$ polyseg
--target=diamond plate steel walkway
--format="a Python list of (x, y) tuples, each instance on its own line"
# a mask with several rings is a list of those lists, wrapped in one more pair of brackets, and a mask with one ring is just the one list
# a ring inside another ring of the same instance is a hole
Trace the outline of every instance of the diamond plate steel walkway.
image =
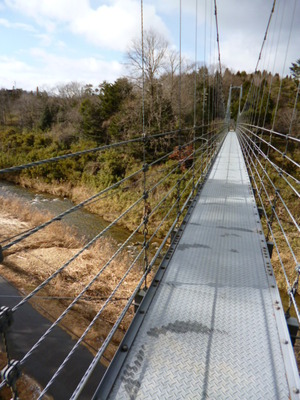
[(196, 200), (180, 239), (171, 255), (167, 255), (124, 340), (96, 394), (94, 399), (238, 399), (299, 399), (299, 377), (278, 291), (272, 270), (266, 244), (239, 143), (235, 132), (229, 132), (207, 180)]

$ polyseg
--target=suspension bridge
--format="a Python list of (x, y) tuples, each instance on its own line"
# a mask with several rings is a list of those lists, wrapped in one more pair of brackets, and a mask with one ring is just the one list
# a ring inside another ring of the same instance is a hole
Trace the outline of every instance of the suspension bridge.
[[(4, 360), (1, 373), (0, 392), (9, 388), (14, 399), (21, 398), (19, 383), (22, 373), (33, 378), (42, 386), (35, 398), (78, 399), (300, 399), (300, 381), (293, 346), (297, 338), (297, 322), (300, 318), (296, 297), (300, 272), (298, 241), (300, 228), (296, 217), (291, 210), (290, 200), (299, 201), (299, 136), (294, 128), (298, 105), (299, 83), (295, 90), (288, 131), (276, 130), (276, 120), (281, 98), (281, 84), (278, 89), (277, 103), (271, 124), (265, 123), (272, 85), (259, 70), (264, 59), (265, 44), (272, 28), (273, 14), (279, 13), (274, 0), (251, 85), (244, 103), (241, 86), (230, 86), (226, 110), (224, 103), (217, 8), (215, 0), (214, 9), (218, 63), (213, 77), (203, 76), (203, 98), (197, 99), (197, 45), (195, 49), (194, 84), (194, 124), (184, 126), (181, 117), (181, 64), (178, 79), (178, 127), (171, 131), (148, 135), (144, 122), (145, 78), (142, 69), (142, 133), (128, 140), (1, 169), (1, 177), (45, 165), (49, 165), (115, 148), (120, 152), (133, 145), (138, 146), (143, 155), (140, 168), (78, 204), (38, 225), (10, 237), (1, 238), (0, 261), (5, 265), (7, 256), (20, 248), (30, 238), (82, 208), (99, 201), (121, 187), (127, 189), (136, 181), (140, 182), (141, 192), (120, 215), (62, 264), (50, 270), (46, 278), (25, 293), (20, 293), (4, 280), (0, 281), (1, 291), (0, 327)], [(116, 225), (131, 213), (142, 213), (142, 220), (98, 267), (87, 283), (83, 283), (58, 316), (48, 319), (40, 315), (32, 306), (60, 276), (64, 274)], [(102, 281), (105, 286), (109, 270), (114, 275), (121, 260), (126, 264), (121, 276), (116, 277), (112, 288), (101, 301), (96, 302), (97, 309), (78, 335), (72, 337), (63, 330), (64, 321), (73, 310), (84, 302), (88, 311), (90, 289)], [(108, 334), (91, 350), (83, 345), (91, 332), (100, 334), (105, 314), (132, 278), (136, 284), (113, 317)], [(130, 315), (131, 322), (113, 357), (108, 360), (107, 352), (119, 333), (121, 324)], [(275, 276), (280, 275), (285, 279), (289, 304), (285, 309), (282, 303)], [(240, 89), (237, 121), (231, 121), (232, 90)], [(140, 231), (145, 239), (134, 255), (128, 255), (128, 246)], [(154, 143), (162, 149), (158, 158), (150, 157), (147, 148)], [(210, 81), (215, 87), (208, 102), (205, 96), (205, 83)], [(197, 105), (200, 101), (203, 120), (197, 119)], [(168, 183), (168, 190), (158, 197), (157, 192)], [(273, 252), (277, 270), (275, 274), (271, 262)], [(213, 105), (208, 114), (204, 112), (209, 103)], [(143, 45), (143, 13), (141, 39)], [(143, 47), (141, 64), (144, 69)], [(268, 105), (262, 107), (265, 97)], [(157, 167), (162, 174), (155, 174)], [(195, 29), (197, 39), (197, 17)]]

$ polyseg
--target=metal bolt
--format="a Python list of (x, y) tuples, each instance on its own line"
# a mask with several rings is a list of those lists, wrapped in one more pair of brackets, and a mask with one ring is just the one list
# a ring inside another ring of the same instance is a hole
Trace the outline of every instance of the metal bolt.
[(300, 393), (299, 389), (294, 387), (293, 389), (293, 393), (297, 394)]
[(121, 349), (122, 352), (127, 352), (128, 350), (128, 346), (125, 344), (124, 344)]

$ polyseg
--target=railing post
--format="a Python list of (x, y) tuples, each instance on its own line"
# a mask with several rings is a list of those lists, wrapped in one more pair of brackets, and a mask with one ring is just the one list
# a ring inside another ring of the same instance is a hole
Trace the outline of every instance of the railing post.
[(293, 347), (295, 344), (296, 339), (299, 329), (299, 324), (297, 319), (289, 316), (286, 320), (290, 336)]
[(271, 231), (274, 218), (275, 210), (278, 197), (279, 193), (279, 189), (276, 189), (275, 196), (272, 207), (272, 212), (269, 220), (268, 229), (266, 240), (268, 243), (269, 239), (270, 231)]

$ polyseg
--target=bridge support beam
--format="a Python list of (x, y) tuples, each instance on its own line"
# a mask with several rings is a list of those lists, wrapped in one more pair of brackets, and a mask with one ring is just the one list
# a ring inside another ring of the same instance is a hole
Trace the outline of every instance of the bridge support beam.
[(134, 312), (136, 313), (142, 301), (146, 294), (146, 288), (141, 288), (136, 295), (133, 303), (134, 307)]
[(296, 339), (299, 328), (299, 324), (297, 319), (293, 317), (288, 317), (286, 321), (287, 321), (287, 324), (289, 331), (292, 344), (294, 347)]
[(270, 241), (268, 241), (267, 244), (267, 246), (269, 254), (270, 260), (272, 257), (273, 250), (274, 246), (274, 243)]
[(174, 228), (174, 229), (171, 233), (171, 241), (172, 243), (174, 239), (178, 233), (178, 229)]

